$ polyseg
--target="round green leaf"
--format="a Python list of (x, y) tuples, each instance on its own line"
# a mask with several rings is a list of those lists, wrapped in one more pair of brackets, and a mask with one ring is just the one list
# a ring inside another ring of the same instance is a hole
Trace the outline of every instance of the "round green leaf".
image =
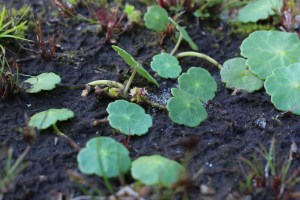
[(158, 73), (158, 75), (164, 78), (177, 78), (181, 72), (182, 70), (178, 60), (177, 59), (177, 58), (167, 53), (162, 53), (158, 55), (156, 55), (153, 57), (153, 61), (151, 63), (151, 67), (154, 71)]
[(263, 81), (252, 73), (248, 68), (246, 64), (246, 59), (238, 57), (238, 58), (231, 59), (227, 61), (223, 64), (223, 67), (220, 72), (222, 81), (225, 83), (227, 88), (244, 90), (248, 92), (253, 92), (253, 91), (261, 89), (263, 86)]
[(239, 21), (247, 23), (248, 22), (257, 22), (257, 21), (262, 19), (266, 19), (270, 16), (275, 14), (275, 10), (276, 10), (280, 13), (281, 8), (283, 4), (283, 1), (281, 0), (256, 0), (251, 2), (250, 2), (244, 7), (239, 11), (238, 18)]
[(131, 165), (131, 161), (128, 150), (121, 144), (113, 139), (109, 137), (98, 137), (92, 139), (88, 141), (85, 148), (81, 149), (77, 157), (79, 168), (82, 173), (90, 175), (91, 174), (95, 174), (101, 177), (105, 177), (109, 178), (118, 177), (120, 173), (124, 174), (128, 171)]
[(139, 136), (147, 133), (149, 128), (152, 126), (152, 120), (151, 116), (145, 113), (144, 109), (140, 106), (134, 103), (130, 103), (124, 100), (118, 100), (108, 105), (107, 111), (109, 114), (108, 118), (110, 125), (114, 128), (127, 135), (139, 135)]
[(132, 162), (132, 164), (131, 173), (133, 178), (141, 182), (146, 185), (159, 185), (167, 187), (169, 187), (173, 184), (180, 180), (180, 178), (184, 175), (184, 171), (185, 171), (182, 165), (181, 165), (175, 161), (166, 158), (159, 155), (153, 155), (151, 156), (144, 156), (140, 157)]
[(74, 112), (68, 109), (64, 108), (62, 109), (51, 109), (34, 114), (31, 118), (30, 116), (29, 126), (38, 128), (39, 129), (45, 129), (56, 123), (58, 121), (62, 121), (67, 120), (74, 117)]
[(179, 85), (179, 89), (183, 90), (199, 98), (200, 98), (201, 101), (206, 102), (209, 100), (213, 99), (217, 90), (217, 85), (214, 79), (207, 70), (197, 67), (191, 67), (187, 72), (182, 74), (178, 79)]
[(267, 78), (264, 85), (267, 93), (271, 96), (271, 100), (275, 107), (280, 110), (285, 111), (290, 111), (300, 116), (300, 63), (296, 63), (287, 67), (281, 67), (274, 70), (272, 75)]
[(300, 48), (300, 42), (298, 37), (296, 34), (277, 31), (257, 31), (250, 34), (248, 38), (243, 41), (241, 47), (241, 55), (247, 58), (246, 64), (247, 64), (252, 72), (257, 75), (262, 79), (266, 79), (267, 76), (271, 75), (273, 70), (279, 67), (285, 67), (289, 65), (294, 63), (299, 62)]
[(203, 121), (207, 118), (207, 113), (200, 100), (196, 97), (182, 90), (173, 87), (171, 91), (174, 97), (173, 97), (168, 100), (167, 107), (167, 111), (168, 109), (170, 119), (175, 123), (185, 125), (191, 127), (195, 127), (197, 126)]
[(168, 24), (169, 23), (168, 14), (166, 10), (159, 6), (150, 6), (147, 11), (144, 17), (145, 24), (147, 28), (157, 32), (163, 32)]
[(186, 30), (184, 29), (186, 28), (181, 27), (178, 23), (171, 18), (169, 16), (169, 20), (174, 24), (176, 28), (180, 33), (185, 41), (187, 41), (190, 46), (193, 50), (198, 51), (198, 49), (197, 45), (196, 45), (188, 34)]
[(39, 92), (43, 90), (51, 90), (55, 88), (56, 84), (58, 84), (62, 81), (61, 80), (60, 76), (59, 76), (54, 73), (50, 72), (51, 73), (43, 73), (37, 76), (32, 77), (24, 81), (26, 83), (32, 84), (30, 88), (26, 90), (26, 92), (31, 93), (35, 93)]

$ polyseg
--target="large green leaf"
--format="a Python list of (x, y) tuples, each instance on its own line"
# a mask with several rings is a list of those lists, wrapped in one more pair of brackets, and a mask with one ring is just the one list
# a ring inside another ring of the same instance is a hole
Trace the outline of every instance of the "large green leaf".
[(167, 53), (162, 53), (157, 55), (156, 55), (152, 58), (151, 67), (154, 71), (158, 73), (158, 75), (164, 78), (177, 78), (181, 72), (182, 70), (178, 60), (177, 59), (177, 58)]
[(280, 110), (285, 111), (290, 111), (300, 116), (300, 63), (296, 63), (287, 67), (281, 67), (274, 70), (272, 75), (267, 78), (264, 85), (267, 93), (271, 96), (271, 100), (275, 107)]
[(193, 50), (198, 51), (198, 47), (197, 46), (193, 41), (185, 29), (186, 28), (181, 27), (178, 23), (171, 18), (169, 16), (169, 20), (174, 24), (176, 28), (180, 33), (182, 35), (183, 39), (187, 41), (190, 46)]
[(78, 155), (77, 154), (77, 159), (79, 166), (80, 171), (85, 174), (95, 174), (101, 177), (113, 178), (125, 173), (129, 170), (131, 165), (131, 161), (128, 150), (121, 144), (113, 139), (109, 137), (98, 137), (92, 139), (88, 141), (85, 148), (81, 149)]
[(280, 13), (283, 2), (282, 0), (257, 0), (250, 2), (244, 7), (239, 11), (238, 18), (239, 21), (247, 23), (248, 22), (257, 22), (257, 21), (262, 19), (266, 19), (270, 16), (275, 14), (275, 10), (276, 11), (279, 13)]
[(175, 161), (166, 158), (159, 155), (153, 155), (151, 156), (144, 156), (140, 157), (132, 162), (132, 164), (131, 173), (133, 178), (141, 182), (146, 185), (159, 185), (163, 186), (168, 187), (172, 186), (175, 183), (180, 180), (180, 178), (184, 175), (185, 171), (182, 165), (181, 165)]
[(179, 85), (179, 89), (183, 90), (197, 97), (204, 102), (213, 99), (217, 90), (217, 85), (214, 79), (207, 70), (197, 67), (191, 67), (187, 72), (182, 74), (178, 79)]
[(227, 88), (244, 90), (248, 92), (253, 92), (253, 91), (261, 89), (263, 86), (263, 81), (255, 75), (250, 71), (249, 70), (246, 64), (246, 59), (238, 57), (238, 58), (231, 59), (227, 61), (224, 63), (220, 73), (222, 81), (225, 83)]
[(279, 67), (283, 67), (298, 62), (300, 59), (300, 41), (297, 35), (293, 33), (289, 33), (277, 31), (257, 31), (250, 34), (248, 38), (243, 41), (241, 47), (241, 55), (247, 58), (246, 64), (247, 64), (252, 72), (257, 75), (262, 79), (266, 79), (267, 76), (271, 75), (273, 70)]
[(34, 114), (31, 118), (30, 116), (29, 126), (38, 128), (39, 129), (45, 129), (56, 123), (58, 121), (62, 121), (67, 120), (74, 117), (74, 112), (68, 109), (64, 108), (62, 109), (51, 109)]
[(173, 97), (168, 100), (167, 107), (169, 114), (170, 119), (175, 123), (185, 125), (191, 127), (195, 127), (197, 126), (203, 121), (207, 118), (207, 113), (200, 100), (196, 97), (182, 90), (176, 88), (172, 88), (171, 93), (172, 91)]
[(24, 81), (26, 83), (32, 84), (30, 88), (26, 90), (26, 92), (31, 93), (36, 93), (41, 91), (42, 90), (51, 90), (55, 88), (56, 84), (58, 84), (62, 81), (61, 80), (60, 76), (59, 76), (54, 73), (50, 72), (51, 73), (43, 73), (37, 76), (32, 77)]
[(107, 111), (109, 114), (108, 118), (110, 125), (114, 128), (127, 135), (142, 135), (147, 133), (149, 128), (152, 126), (152, 120), (151, 116), (145, 113), (144, 109), (140, 106), (134, 103), (130, 103), (124, 100), (118, 100), (108, 105)]
[(156, 5), (148, 7), (146, 14), (145, 13), (144, 18), (145, 24), (147, 28), (157, 32), (163, 32), (168, 24), (169, 23), (168, 14), (166, 10), (159, 6)]
[(122, 57), (125, 62), (132, 68), (137, 68), (137, 73), (144, 77), (146, 79), (154, 84), (158, 87), (159, 87), (159, 85), (157, 81), (147, 72), (139, 62), (135, 61), (135, 59), (128, 53), (123, 49), (117, 46), (113, 45), (112, 44), (112, 48), (117, 52), (120, 57)]

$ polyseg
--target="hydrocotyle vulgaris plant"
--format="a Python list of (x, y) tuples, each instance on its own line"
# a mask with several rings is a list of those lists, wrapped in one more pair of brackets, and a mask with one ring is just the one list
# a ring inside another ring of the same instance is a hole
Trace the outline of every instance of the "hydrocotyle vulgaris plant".
[(37, 76), (34, 76), (30, 78), (25, 80), (24, 83), (26, 83), (30, 84), (30, 85), (29, 89), (26, 89), (26, 92), (29, 93), (37, 93), (43, 90), (51, 90), (55, 88), (56, 84), (59, 84), (61, 81), (61, 77), (56, 74), (52, 72), (48, 73), (43, 73)]
[(95, 174), (103, 178), (106, 188), (113, 194), (113, 188), (108, 179), (110, 178), (119, 177), (120, 181), (124, 182), (123, 174), (127, 173), (129, 170), (131, 165), (131, 161), (128, 150), (120, 143), (111, 138), (107, 137), (97, 137), (88, 141), (85, 148), (82, 148), (77, 156), (77, 161), (81, 172), (88, 175)]
[(37, 113), (30, 117), (29, 124), (27, 124), (31, 127), (36, 127), (37, 129), (42, 130), (52, 127), (56, 134), (61, 137), (67, 140), (72, 147), (79, 152), (80, 148), (70, 137), (69, 137), (65, 134), (59, 130), (56, 124), (59, 121), (64, 121), (74, 117), (74, 112), (68, 109), (64, 108), (62, 109), (51, 109)]
[(181, 179), (185, 174), (185, 170), (183, 166), (177, 162), (164, 157), (159, 155), (154, 155), (150, 156), (143, 156), (138, 158), (132, 162), (131, 173), (132, 177), (142, 183), (149, 186), (158, 185), (164, 187), (170, 187)]
[(107, 109), (108, 115), (109, 113), (108, 120), (109, 122), (112, 127), (118, 130), (122, 133), (128, 135), (136, 135), (140, 136), (147, 133), (150, 126), (151, 128), (152, 124), (152, 120), (151, 116), (145, 113), (144, 109), (140, 106), (134, 103), (130, 103), (124, 100), (118, 100), (114, 102), (113, 102), (108, 105)]
[(169, 116), (173, 122), (191, 127), (195, 127), (199, 125), (203, 121), (207, 118), (207, 113), (203, 105), (205, 103), (209, 100), (213, 99), (215, 95), (217, 89), (217, 85), (214, 79), (206, 69), (200, 68), (192, 67), (187, 72), (182, 74), (178, 79), (179, 87), (171, 90), (173, 97), (170, 98), (167, 103), (167, 108), (169, 112)]

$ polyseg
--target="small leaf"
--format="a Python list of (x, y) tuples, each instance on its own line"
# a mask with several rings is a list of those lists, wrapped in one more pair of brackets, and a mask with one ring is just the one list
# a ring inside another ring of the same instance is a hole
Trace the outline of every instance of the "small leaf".
[(275, 107), (280, 110), (285, 111), (290, 111), (295, 114), (300, 115), (300, 75), (299, 77), (300, 71), (300, 63), (296, 63), (287, 67), (282, 67), (278, 68), (273, 71), (272, 75), (268, 76), (266, 80), (264, 85), (267, 93), (271, 96), (271, 100)]
[(197, 45), (196, 45), (188, 34), (187, 31), (171, 18), (169, 16), (169, 20), (174, 24), (176, 28), (180, 33), (182, 35), (183, 39), (187, 41), (192, 49), (196, 51), (198, 50), (198, 49)]
[(240, 21), (245, 23), (250, 22), (256, 22), (263, 19), (267, 19), (268, 17), (273, 15), (275, 14), (274, 10), (275, 10), (279, 13), (280, 13), (283, 2), (282, 0), (258, 0), (250, 2), (246, 5), (246, 6), (239, 10), (238, 19)]
[(170, 187), (174, 184), (179, 181), (182, 176), (184, 175), (185, 171), (182, 165), (181, 165), (175, 161), (166, 158), (159, 155), (154, 155), (150, 156), (144, 156), (140, 157), (132, 162), (132, 164), (131, 173), (133, 178), (143, 183), (143, 184), (151, 186), (152, 185), (160, 185), (166, 187)]
[(151, 116), (145, 113), (144, 109), (140, 106), (134, 103), (130, 103), (124, 100), (118, 100), (108, 105), (107, 111), (109, 114), (108, 118), (110, 125), (114, 128), (127, 135), (139, 135), (139, 136), (147, 133), (149, 128), (152, 126), (152, 120)]
[(248, 92), (253, 92), (253, 91), (261, 89), (263, 86), (263, 81), (252, 73), (248, 68), (246, 64), (246, 59), (238, 57), (238, 58), (231, 59), (227, 61), (224, 63), (220, 73), (221, 74), (222, 82), (226, 83), (226, 87), (228, 88), (235, 89), (239, 89), (244, 90)]
[(217, 90), (217, 85), (214, 79), (207, 70), (206, 70), (202, 68), (191, 67), (187, 72), (182, 74), (178, 79), (179, 85), (179, 89), (183, 90), (199, 98), (201, 101), (206, 102), (209, 100), (213, 99)]
[(55, 88), (56, 84), (58, 84), (62, 81), (61, 80), (60, 76), (59, 76), (54, 73), (50, 72), (51, 73), (43, 73), (37, 76), (33, 77), (30, 78), (24, 81), (26, 83), (32, 84), (31, 85), (30, 89), (27, 89), (26, 92), (31, 93), (37, 93), (43, 90), (51, 90)]
[(151, 63), (151, 67), (154, 71), (158, 73), (158, 75), (164, 78), (176, 78), (178, 77), (182, 70), (176, 57), (173, 56), (167, 53), (160, 53), (162, 54), (156, 55), (153, 57), (153, 61)]
[(147, 11), (144, 17), (145, 24), (147, 28), (157, 32), (163, 32), (168, 24), (169, 23), (168, 14), (166, 10), (159, 6), (150, 6)]
[(137, 73), (144, 77), (146, 79), (154, 84), (158, 87), (159, 87), (159, 85), (157, 81), (145, 70), (141, 64), (136, 61), (135, 60), (132, 56), (123, 49), (117, 46), (113, 45), (112, 46), (112, 47), (125, 62), (132, 68), (137, 68)]
[(266, 79), (267, 76), (271, 75), (273, 70), (279, 67), (287, 66), (294, 63), (299, 62), (300, 48), (300, 41), (297, 35), (293, 33), (289, 33), (277, 31), (257, 31), (250, 34), (248, 38), (243, 41), (241, 47), (241, 55), (247, 58), (246, 64), (253, 73), (257, 75), (262, 79)]
[(109, 137), (98, 137), (92, 139), (88, 141), (85, 148), (81, 149), (77, 157), (79, 168), (82, 173), (90, 175), (91, 174), (95, 174), (101, 177), (113, 178), (125, 173), (129, 170), (131, 163), (131, 159), (130, 159), (128, 150), (121, 144), (113, 139)]
[(74, 117), (74, 112), (68, 109), (62, 108), (64, 109), (51, 109), (34, 114), (31, 118), (30, 116), (29, 126), (34, 127), (35, 127), (42, 130), (47, 128), (54, 124), (56, 124), (57, 121), (64, 121)]
[(174, 97), (173, 97), (168, 100), (167, 107), (169, 114), (170, 119), (175, 123), (185, 125), (191, 127), (195, 127), (197, 126), (203, 121), (207, 118), (207, 113), (200, 100), (196, 97), (182, 90), (173, 87), (171, 91)]

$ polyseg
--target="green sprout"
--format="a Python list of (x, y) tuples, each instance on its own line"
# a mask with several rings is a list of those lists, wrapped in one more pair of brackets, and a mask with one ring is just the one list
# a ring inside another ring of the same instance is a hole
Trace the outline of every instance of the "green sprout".
[(118, 100), (108, 105), (107, 109), (108, 115), (109, 113), (108, 120), (109, 122), (112, 127), (127, 135), (137, 135), (139, 136), (147, 133), (150, 126), (151, 128), (152, 124), (152, 119), (150, 115), (146, 114), (143, 108), (138, 105), (134, 103), (130, 103), (124, 100)]
[(154, 155), (150, 156), (144, 156), (140, 157), (132, 162), (131, 173), (132, 177), (137, 180), (144, 184), (149, 186), (154, 185), (159, 185), (165, 187), (170, 187), (181, 179), (185, 172), (185, 171), (182, 165), (173, 160), (163, 157), (159, 155)]
[(30, 88), (26, 90), (26, 92), (31, 93), (37, 93), (43, 90), (51, 90), (55, 88), (56, 84), (58, 84), (62, 81), (61, 80), (60, 76), (59, 76), (54, 73), (50, 72), (51, 73), (43, 73), (37, 76), (32, 77), (24, 81), (24, 83), (28, 83), (32, 85), (31, 86)]
[(48, 129), (51, 125), (57, 135), (67, 140), (72, 147), (79, 152), (80, 148), (71, 138), (70, 138), (58, 129), (57, 125), (55, 124), (59, 121), (64, 121), (74, 117), (74, 112), (68, 109), (64, 108), (62, 109), (51, 109), (37, 113), (30, 117), (29, 126), (34, 127), (35, 127), (40, 130)]
[(109, 178), (119, 177), (122, 181), (123, 177), (122, 176), (129, 170), (131, 165), (131, 161), (128, 150), (121, 144), (113, 139), (108, 137), (98, 137), (92, 139), (88, 141), (85, 148), (82, 148), (77, 156), (77, 161), (81, 172), (88, 175), (95, 174), (101, 177), (103, 177), (106, 188), (113, 194), (113, 189), (108, 179)]

